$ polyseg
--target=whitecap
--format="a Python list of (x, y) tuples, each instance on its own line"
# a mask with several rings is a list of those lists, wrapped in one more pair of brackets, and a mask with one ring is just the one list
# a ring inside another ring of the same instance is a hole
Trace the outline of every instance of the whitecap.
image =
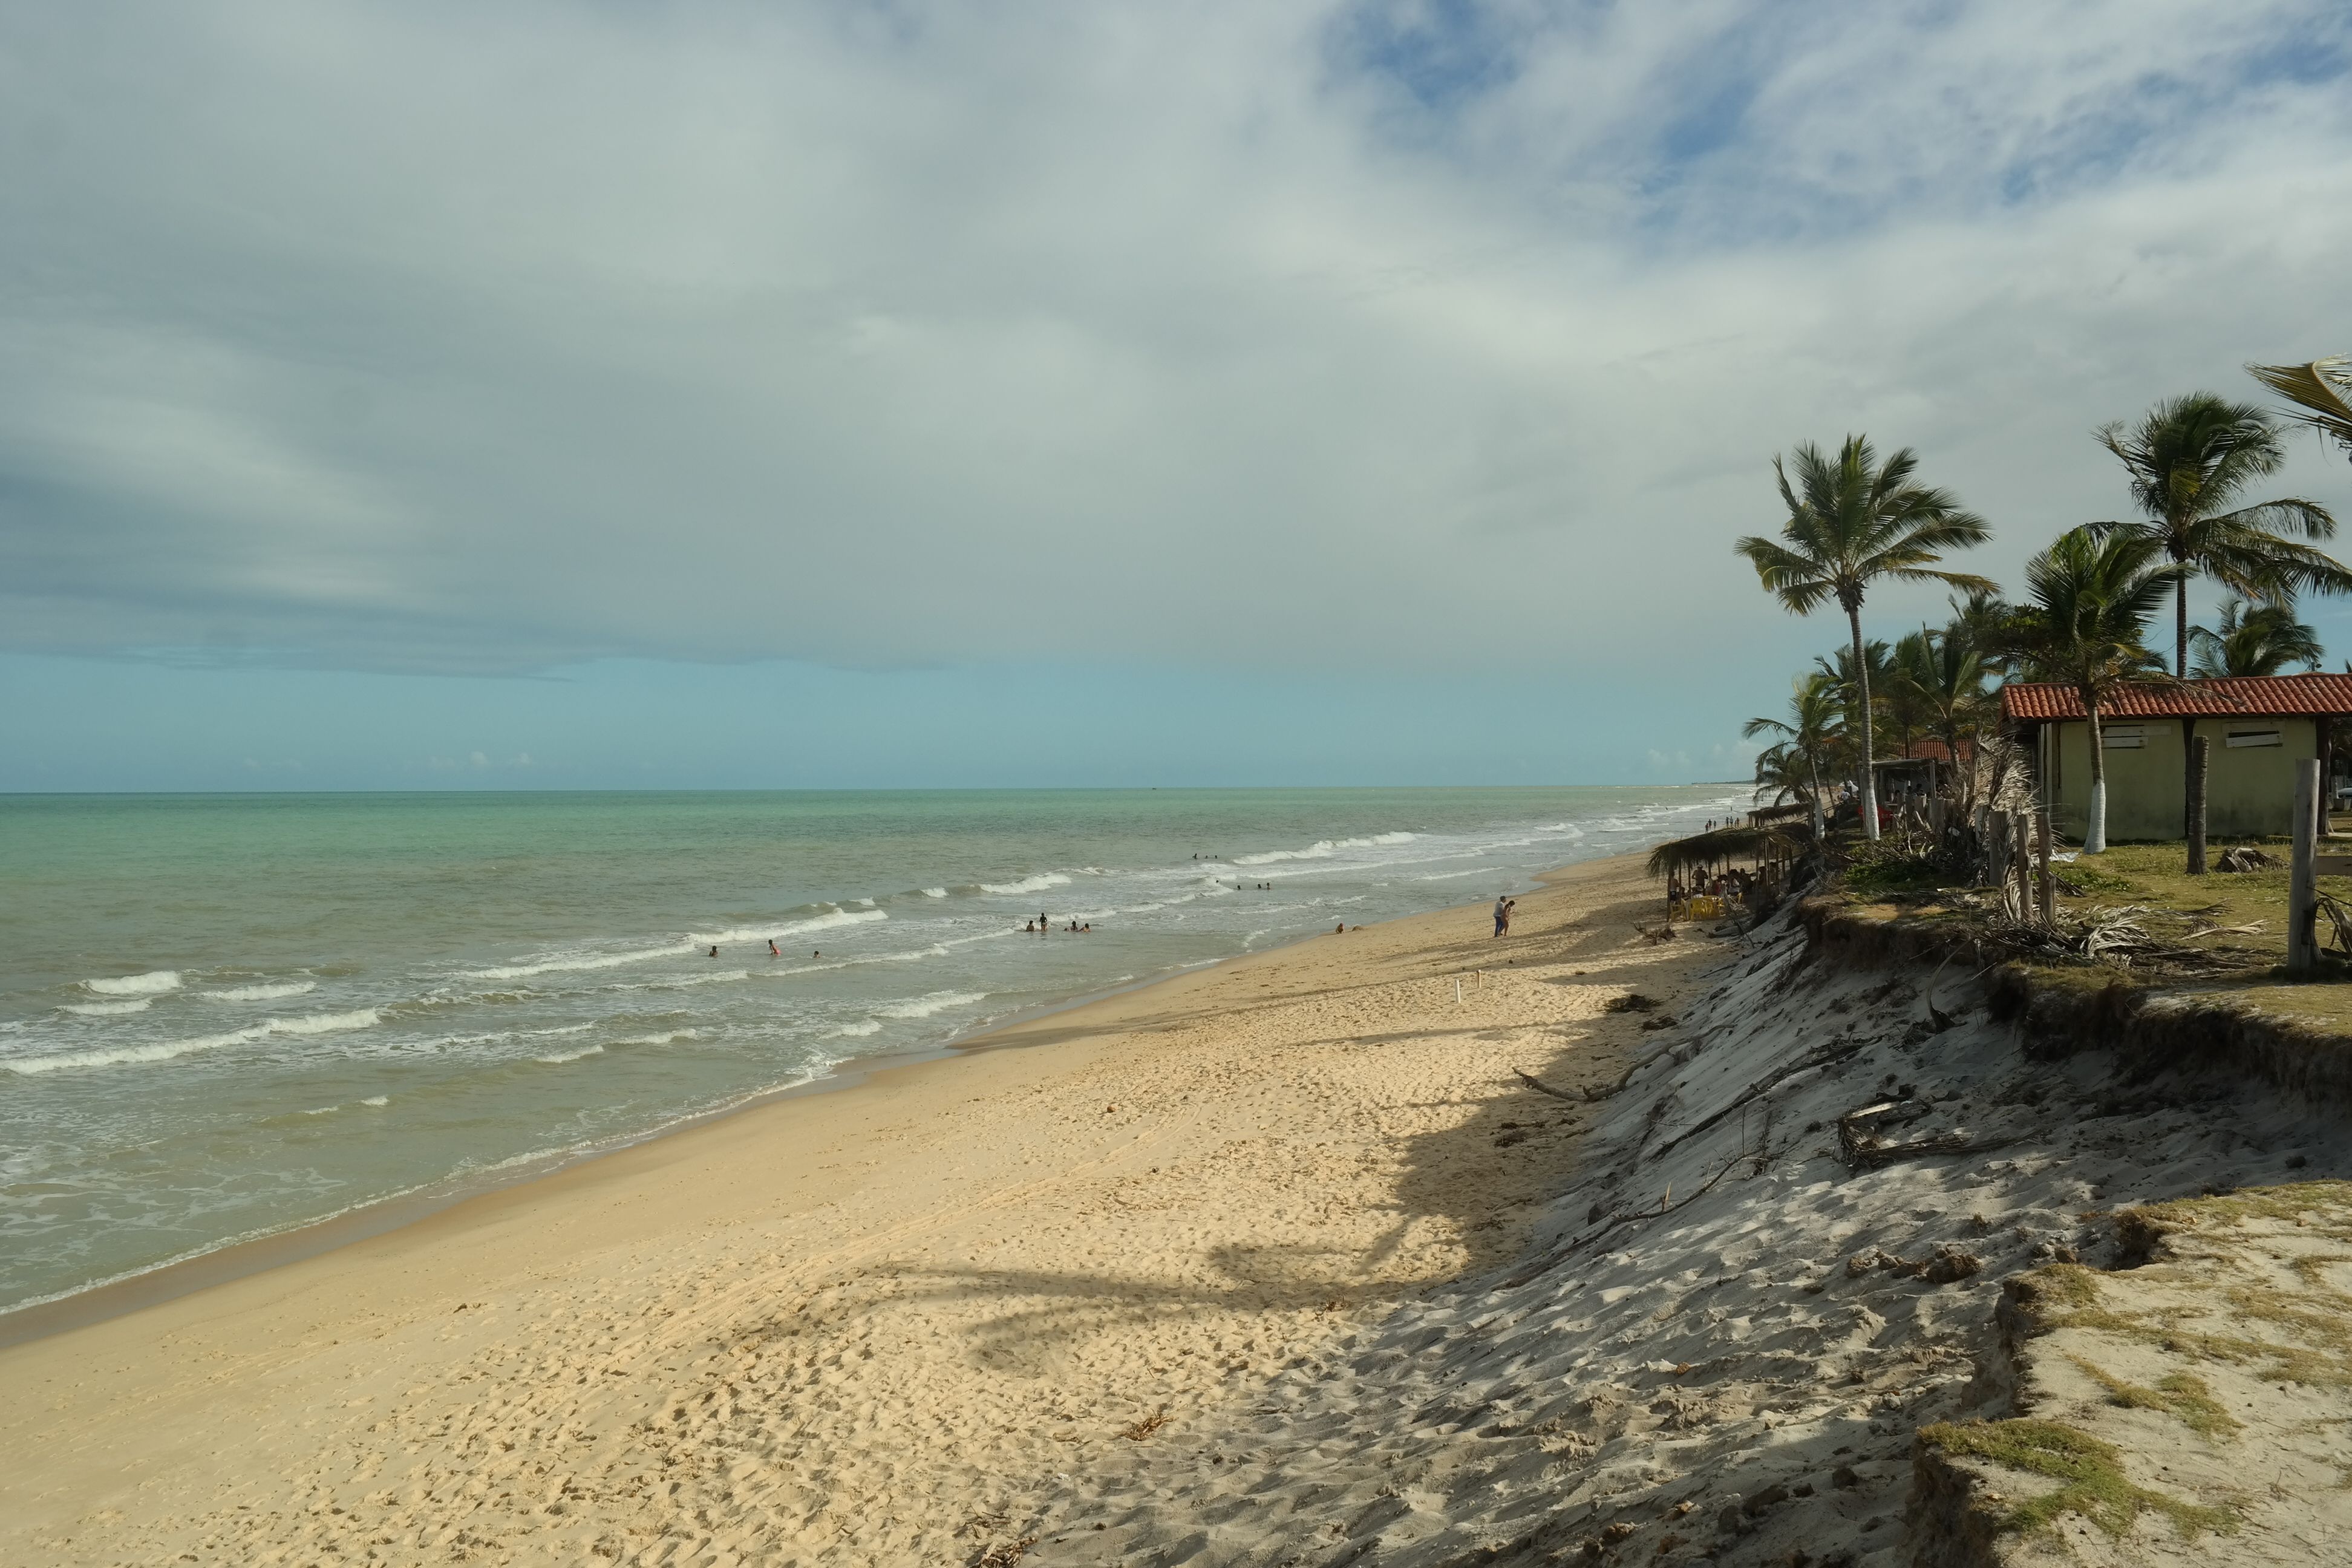
[(571, 1052), (539, 1056), (532, 1058), (536, 1062), (546, 1065), (562, 1065), (592, 1056), (604, 1053), (603, 1045), (591, 1045), (582, 1049)]
[(877, 1033), (882, 1026), (878, 1022), (869, 1020), (840, 1026), (835, 1032), (836, 1036), (847, 1037), (864, 1037)]
[(201, 993), (206, 999), (229, 1002), (246, 1002), (276, 1000), (307, 994), (316, 989), (316, 981), (263, 984), (206, 992)]
[(100, 994), (119, 996), (151, 995), (178, 989), (182, 984), (180, 972), (174, 971), (156, 971), (129, 976), (91, 978), (79, 983), (88, 990)]
[(134, 1014), (145, 1011), (152, 1005), (152, 998), (141, 997), (133, 999), (113, 1002), (63, 1005), (61, 1010), (69, 1014), (86, 1016), (107, 1016)]
[(943, 887), (928, 887), (919, 889), (924, 897), (937, 899), (945, 899), (948, 895), (948, 889)]
[(382, 1108), (388, 1104), (389, 1096), (376, 1096), (362, 1100), (359, 1103), (365, 1106), (375, 1108)]

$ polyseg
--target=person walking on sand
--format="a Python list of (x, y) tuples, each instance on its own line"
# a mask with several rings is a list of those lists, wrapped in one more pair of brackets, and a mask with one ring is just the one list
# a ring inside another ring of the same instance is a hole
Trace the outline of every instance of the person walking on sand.
[(1507, 931), (1508, 904), (1504, 896), (1498, 893), (1493, 910), (1494, 937), (1501, 937)]

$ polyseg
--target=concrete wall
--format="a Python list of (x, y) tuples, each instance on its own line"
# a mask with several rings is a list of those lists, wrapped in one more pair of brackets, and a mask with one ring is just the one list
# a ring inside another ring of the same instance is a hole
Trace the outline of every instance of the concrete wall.
[[(2210, 742), (2208, 802), (2208, 835), (2215, 838), (2284, 835), (2289, 831), (2296, 763), (2316, 757), (2317, 728), (2311, 719), (2206, 719), (2196, 721), (2195, 733)], [(2184, 835), (2185, 743), (2182, 721), (2172, 720), (2106, 721), (2107, 834), (2114, 840), (2179, 840)], [(2086, 830), (2091, 780), (2087, 723), (2072, 721), (2044, 726), (2039, 762), (2054, 805), (2053, 821), (2061, 833), (2079, 840)], [(2280, 734), (2276, 746), (2231, 747), (2229, 736), (2275, 731)], [(2136, 748), (2127, 743), (2135, 732), (2140, 742)]]

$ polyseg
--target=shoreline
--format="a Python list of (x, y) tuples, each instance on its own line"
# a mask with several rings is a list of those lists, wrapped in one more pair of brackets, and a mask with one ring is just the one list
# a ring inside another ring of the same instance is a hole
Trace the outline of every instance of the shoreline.
[[(856, 1089), (880, 1075), (956, 1060), (974, 1053), (1038, 1044), (995, 1037), (1059, 1016), (1267, 955), (1329, 933), (1318, 931), (1292, 936), (1261, 948), (1025, 1009), (932, 1046), (868, 1057), (849, 1057), (803, 1080), (752, 1091), (731, 1101), (594, 1145), (528, 1156), (505, 1169), (440, 1177), (406, 1191), (363, 1200), (336, 1213), (220, 1243), (122, 1275), (0, 1311), (0, 1352), (104, 1322), (399, 1231), (475, 1200), (544, 1181), (587, 1164), (789, 1100)], [(1536, 873), (1532, 880), (1545, 888), (1580, 868), (1634, 858), (1646, 850), (1571, 863)], [(1444, 904), (1375, 924), (1426, 918), (1464, 905)]]
[[(460, 1546), (522, 1563), (704, 1556), (890, 1563), (970, 1555), (959, 1533), (1015, 1483), (1068, 1467), (1125, 1429), (1200, 1419), (1421, 1292), (1514, 1258), (1576, 1143), (1581, 1112), (1524, 1121), (1531, 1097), (1510, 1075), (1612, 1079), (1654, 1037), (1602, 1005), (1632, 985), (1672, 1001), (1717, 944), (1639, 942), (1652, 892), (1635, 854), (1573, 863), (1520, 900), (1521, 929), (1493, 945), (1480, 908), (1458, 905), (1260, 951), (992, 1028), (929, 1060), (872, 1068), (822, 1104), (798, 1093), (467, 1199), (383, 1233), (0, 1352), (0, 1369), (23, 1396), (0, 1423), (0, 1556), (68, 1563), (317, 1557), (405, 1562)], [(1451, 977), (1484, 968), (1487, 983), (1455, 1001)]]

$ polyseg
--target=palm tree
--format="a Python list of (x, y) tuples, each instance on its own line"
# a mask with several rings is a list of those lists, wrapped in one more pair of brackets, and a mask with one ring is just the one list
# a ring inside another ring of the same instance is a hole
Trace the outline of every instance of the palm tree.
[(1817, 671), (1799, 678), (1794, 683), (1788, 719), (1751, 718), (1741, 729), (1745, 739), (1771, 733), (1782, 738), (1758, 757), (1757, 783), (1759, 799), (1767, 787), (1774, 790), (1773, 804), (1779, 804), (1794, 793), (1818, 807), (1822, 798), (1821, 774), (1843, 736), (1842, 697), (1836, 680)]
[(2218, 630), (2191, 627), (2191, 641), (2198, 650), (2192, 672), (2200, 679), (2275, 675), (2293, 663), (2315, 671), (2325, 652), (2312, 626), (2295, 621), (2293, 602), (2254, 606), (2233, 595), (2223, 603)]
[(2152, 532), (2115, 531), (2086, 524), (2063, 534), (2026, 565), (2029, 602), (2020, 606), (2013, 624), (2016, 647), (2032, 678), (2069, 684), (2082, 700), (2088, 720), (2092, 789), (2084, 854), (2105, 853), (2106, 795), (2101, 709), (2119, 686), (2136, 678), (2165, 679), (2164, 659), (2145, 645), (2148, 623), (2186, 568), (2168, 561), (2164, 541)]
[(2200, 392), (2160, 403), (2132, 427), (2111, 422), (2095, 437), (2125, 465), (2132, 495), (2145, 514), (2145, 521), (2095, 524), (2153, 538), (2181, 571), (2175, 584), (2176, 640), (2174, 675), (2188, 674), (2189, 634), (2188, 580), (2201, 572), (2237, 593), (2268, 600), (2303, 589), (2352, 593), (2352, 573), (2318, 550), (2283, 536), (2294, 531), (2312, 540), (2331, 539), (2336, 527), (2329, 511), (2315, 503), (2294, 497), (2236, 505), (2253, 481), (2278, 470), (2286, 458), (2281, 427), (2261, 408)]
[(1779, 457), (1773, 461), (1780, 494), (1788, 512), (1780, 542), (1755, 536), (1739, 539), (1734, 549), (1755, 567), (1762, 584), (1792, 614), (1806, 615), (1832, 597), (1847, 613), (1856, 693), (1851, 709), (1858, 722), (1864, 826), (1869, 839), (1878, 837), (1868, 674), (1859, 616), (1866, 588), (1875, 580), (1942, 581), (1967, 591), (1992, 586), (1986, 579), (1936, 569), (1944, 551), (1979, 544), (1990, 534), (1983, 520), (1961, 509), (1948, 491), (1911, 482), (1918, 459), (1910, 448), (1898, 449), (1881, 466), (1867, 437), (1849, 435), (1833, 458), (1811, 443), (1801, 443), (1792, 453), (1795, 483)]
[(1961, 769), (1962, 737), (1972, 739), (1988, 713), (1981, 660), (1964, 627), (1957, 623), (1941, 632), (1927, 630), (1904, 638), (1898, 647), (1896, 679), (1923, 714), (1925, 727), (1944, 743), (1952, 764), (1963, 781), (1962, 805), (1966, 806), (1973, 796), (1974, 765)]
[(1929, 731), (1930, 710), (1923, 697), (1919, 677), (1933, 657), (1933, 635), (1923, 626), (1919, 632), (1906, 634), (1895, 644), (1883, 683), (1874, 672), (1874, 686), (1885, 692), (1882, 707), (1903, 758), (1909, 759), (1915, 740)]
[[(1882, 639), (1869, 639), (1863, 647), (1863, 675), (1857, 679), (1852, 648), (1840, 647), (1828, 656), (1815, 656), (1815, 669), (1833, 679), (1846, 707), (1846, 735), (1849, 739), (1860, 730), (1857, 693), (1869, 693), (1874, 727), (1876, 722), (1893, 676), (1893, 658), (1889, 645)], [(1858, 790), (1860, 779), (1853, 780)]]
[(2248, 372), (2268, 387), (2297, 405), (2301, 411), (2288, 417), (2315, 428), (2352, 454), (2352, 372), (2347, 369), (2352, 363), (2342, 357), (2329, 357), (2298, 365), (2247, 366)]

